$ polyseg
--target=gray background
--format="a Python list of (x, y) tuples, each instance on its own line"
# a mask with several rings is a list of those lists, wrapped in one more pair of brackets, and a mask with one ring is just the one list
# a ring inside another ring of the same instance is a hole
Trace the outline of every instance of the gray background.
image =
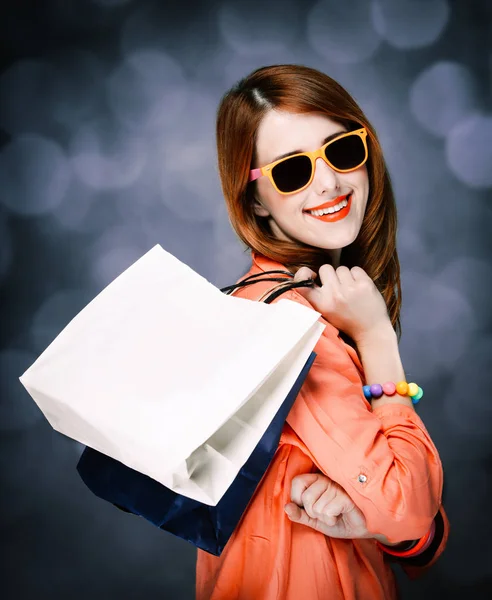
[(486, 0), (353, 0), (335, 1), (253, 0), (175, 3), (141, 0), (47, 0), (4, 4), (0, 25), (2, 52), (0, 80), (0, 194), (1, 380), (0, 423), (2, 575), (0, 589), (3, 598), (193, 598), (195, 548), (97, 499), (85, 488), (74, 469), (82, 446), (53, 431), (17, 379), (79, 310), (125, 268), (157, 242), (218, 286), (234, 282), (249, 264), (227, 221), (217, 175), (214, 133), (215, 110), (223, 91), (254, 68), (268, 64), (291, 62), (317, 67), (342, 83), (354, 96), (378, 130), (394, 183), (399, 211), (398, 245), (403, 273), (402, 353), (405, 370), (426, 390), (419, 411), (440, 451), (446, 474), (445, 504), (453, 527), (445, 554), (426, 579), (410, 584), (403, 580), (404, 598), (486, 598), (491, 593), (492, 559), (489, 524), (492, 404), (490, 399), (492, 342), (490, 309), (492, 225), (491, 3)]

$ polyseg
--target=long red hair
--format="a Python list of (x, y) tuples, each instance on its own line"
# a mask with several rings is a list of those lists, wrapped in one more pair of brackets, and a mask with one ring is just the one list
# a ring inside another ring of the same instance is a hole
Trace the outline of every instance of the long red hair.
[(375, 131), (356, 102), (344, 88), (329, 76), (309, 67), (298, 65), (276, 65), (260, 68), (241, 80), (224, 95), (218, 108), (216, 129), (219, 175), (231, 223), (237, 234), (247, 247), (288, 267), (307, 266), (317, 271), (322, 264), (331, 262), (327, 251), (301, 242), (288, 242), (274, 238), (266, 217), (258, 217), (253, 209), (254, 182), (248, 184), (249, 173), (255, 159), (256, 136), (259, 125), (266, 112), (273, 108), (298, 113), (322, 113), (350, 130), (365, 127), (368, 132), (369, 157), (367, 163), (369, 194), (365, 213), (359, 234), (354, 242), (341, 251), (341, 264), (350, 267), (359, 266), (366, 271), (384, 297), (392, 324), (399, 337), (401, 332), (400, 320), (401, 298), (400, 268), (396, 247), (397, 218), (394, 196), (389, 175)]

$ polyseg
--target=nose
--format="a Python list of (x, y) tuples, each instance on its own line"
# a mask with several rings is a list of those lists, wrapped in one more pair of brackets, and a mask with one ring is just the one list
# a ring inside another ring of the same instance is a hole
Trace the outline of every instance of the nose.
[(338, 173), (331, 168), (320, 156), (315, 161), (315, 171), (312, 183), (312, 186), (317, 194), (322, 195), (323, 193), (328, 194), (339, 187)]

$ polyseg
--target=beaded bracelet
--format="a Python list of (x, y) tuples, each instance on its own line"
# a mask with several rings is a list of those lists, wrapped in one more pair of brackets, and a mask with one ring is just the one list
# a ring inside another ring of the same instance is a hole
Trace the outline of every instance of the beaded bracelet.
[(384, 394), (389, 396), (393, 396), (396, 393), (403, 396), (409, 396), (411, 399), (413, 404), (417, 404), (423, 396), (423, 390), (415, 383), (408, 383), (404, 381), (401, 381), (395, 385), (393, 382), (387, 382), (382, 385), (378, 384), (368, 385), (363, 385), (363, 392), (366, 399), (369, 400), (380, 398)]

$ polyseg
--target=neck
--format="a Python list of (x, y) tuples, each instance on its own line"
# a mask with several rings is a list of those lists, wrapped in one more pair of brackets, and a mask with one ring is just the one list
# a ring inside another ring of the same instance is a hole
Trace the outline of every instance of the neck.
[(336, 269), (340, 266), (341, 254), (342, 250), (340, 249), (332, 249), (334, 250), (329, 250), (327, 251), (331, 259), (331, 262), (334, 269)]

